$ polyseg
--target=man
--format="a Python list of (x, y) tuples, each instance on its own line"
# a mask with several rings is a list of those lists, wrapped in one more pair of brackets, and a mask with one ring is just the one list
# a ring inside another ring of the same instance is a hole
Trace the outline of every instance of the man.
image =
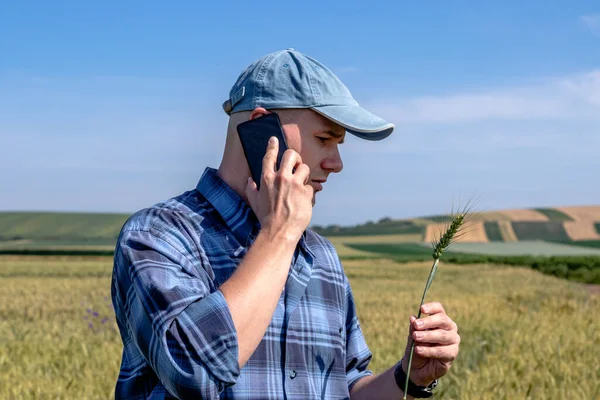
[[(459, 339), (457, 328), (439, 303), (427, 303), (422, 311), (428, 315), (418, 320), (411, 316), (408, 340), (398, 337), (399, 363), (378, 376), (368, 369), (371, 355), (357, 318), (352, 290), (332, 243), (308, 229), (316, 196), (331, 173), (339, 173), (343, 167), (338, 148), (347, 132), (367, 140), (384, 140), (395, 127), (360, 107), (343, 84), (326, 66), (292, 48), (263, 56), (242, 72), (223, 107), (230, 117), (222, 163), (218, 170), (207, 168), (195, 189), (136, 213), (123, 226), (116, 249), (112, 285), (112, 298), (124, 347), (115, 395), (116, 399), (167, 398), (194, 399), (402, 399), (410, 339), (416, 341), (410, 377), (413, 396), (429, 397), (428, 386), (446, 373), (458, 353)], [(289, 149), (284, 155), (279, 170), (275, 168), (279, 142), (271, 140), (264, 156), (260, 191), (252, 178), (236, 130), (237, 124), (274, 112), (279, 114)]]

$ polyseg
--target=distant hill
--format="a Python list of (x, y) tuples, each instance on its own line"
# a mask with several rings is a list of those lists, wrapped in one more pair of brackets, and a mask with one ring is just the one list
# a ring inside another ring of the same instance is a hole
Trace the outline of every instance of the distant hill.
[(100, 213), (39, 212), (0, 212), (0, 249), (8, 247), (71, 247), (100, 247), (104, 248), (113, 247), (122, 226), (130, 215), (124, 214)]
[[(464, 230), (465, 235), (459, 240), (465, 242), (507, 242), (539, 240), (568, 242), (569, 241), (591, 241), (600, 240), (600, 206), (590, 205), (586, 206), (500, 210), (473, 214), (471, 220)], [(383, 218), (376, 222), (370, 222), (353, 226), (312, 226), (319, 233), (328, 237), (344, 236), (387, 235), (405, 236), (414, 239), (415, 235), (420, 235), (420, 241), (430, 242), (436, 238), (452, 217), (448, 215), (438, 215), (407, 219), (399, 219)]]
[[(465, 230), (466, 234), (460, 241), (467, 242), (507, 242), (539, 240), (564, 242), (577, 241), (600, 241), (600, 206), (584, 206), (503, 210), (474, 214), (471, 222)], [(0, 248), (25, 247), (43, 248), (48, 247), (69, 247), (112, 248), (123, 224), (129, 216), (128, 214), (93, 213), (31, 212), (0, 212)], [(376, 222), (370, 222), (353, 226), (311, 226), (315, 231), (328, 237), (342, 237), (373, 236), (394, 238), (394, 241), (431, 242), (450, 218), (447, 214), (406, 219), (383, 218)]]

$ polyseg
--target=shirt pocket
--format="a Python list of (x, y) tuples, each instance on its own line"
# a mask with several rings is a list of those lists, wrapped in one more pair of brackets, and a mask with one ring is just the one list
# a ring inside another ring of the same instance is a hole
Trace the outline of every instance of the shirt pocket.
[(313, 309), (310, 315), (312, 328), (311, 339), (306, 347), (305, 355), (308, 369), (313, 377), (319, 394), (324, 394), (339, 393), (340, 387), (339, 383), (341, 377), (345, 376), (346, 352), (346, 332), (343, 318), (337, 310), (320, 310), (316, 313)]

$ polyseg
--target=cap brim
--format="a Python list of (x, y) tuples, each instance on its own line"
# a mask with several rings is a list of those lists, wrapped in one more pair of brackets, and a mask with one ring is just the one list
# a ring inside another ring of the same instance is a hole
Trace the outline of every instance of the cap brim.
[(381, 140), (387, 138), (393, 132), (395, 125), (379, 117), (357, 105), (345, 105), (343, 106), (326, 106), (312, 107), (312, 109), (332, 121), (342, 126), (350, 133), (358, 137), (366, 140), (375, 141)]

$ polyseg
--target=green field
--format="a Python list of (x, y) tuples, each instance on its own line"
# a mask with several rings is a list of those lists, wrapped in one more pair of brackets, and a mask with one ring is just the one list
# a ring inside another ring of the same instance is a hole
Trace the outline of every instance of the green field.
[(115, 240), (122, 225), (129, 216), (125, 214), (95, 213), (70, 213), (48, 212), (2, 212), (0, 216), (0, 240), (11, 240), (28, 239), (32, 240), (57, 241), (108, 240)]
[(563, 243), (553, 243), (541, 241), (518, 241), (520, 242), (484, 243), (463, 243), (459, 242), (451, 245), (451, 251), (455, 252), (475, 254), (504, 255), (519, 255), (542, 256), (561, 256), (600, 255), (600, 249), (582, 246), (573, 246), (570, 241), (569, 244)]
[(559, 210), (551, 208), (535, 208), (534, 210), (539, 212), (547, 216), (550, 221), (571, 221), (573, 220), (570, 216)]
[(528, 221), (524, 222), (518, 221), (513, 221), (512, 224), (513, 229), (519, 241), (543, 240), (554, 241), (568, 241), (570, 239), (566, 232), (562, 222), (542, 222)]
[(504, 241), (499, 225), (497, 221), (488, 221), (484, 222), (484, 229), (487, 237), (489, 241), (498, 242), (502, 242)]
[[(588, 241), (582, 242), (578, 245), (572, 245), (577, 242), (555, 243), (540, 241), (523, 241), (519, 242), (462, 243), (464, 242), (453, 243), (445, 253), (457, 256), (461, 254), (477, 255), (520, 256), (600, 256), (600, 241)], [(374, 254), (382, 254), (392, 256), (397, 260), (405, 259), (411, 261), (417, 261), (431, 258), (431, 245), (427, 243), (371, 242), (357, 240), (353, 242), (343, 240), (342, 245), (359, 251)]]
[[(441, 380), (436, 399), (554, 398), (592, 399), (600, 397), (600, 370), (596, 367), (600, 354), (600, 319), (597, 315), (600, 297), (591, 294), (581, 285), (541, 274), (529, 269), (483, 265), (456, 265), (442, 263), (426, 299), (440, 301), (459, 326), (461, 337), (460, 353), (448, 376)], [(0, 256), (0, 267), (0, 399), (64, 398), (111, 399), (120, 362), (121, 346), (110, 302), (111, 257), (44, 257)], [(367, 340), (374, 354), (371, 366), (375, 372), (382, 372), (402, 355), (409, 315), (416, 313), (430, 266), (430, 262), (401, 264), (381, 259), (344, 261), (344, 266), (354, 289), (359, 317)]]
[[(543, 273), (583, 283), (600, 284), (600, 249), (573, 246), (562, 244), (541, 242), (527, 243), (521, 242), (501, 243), (493, 242), (491, 243), (453, 243), (445, 253), (443, 260), (449, 263), (462, 264), (497, 264), (531, 268)], [(375, 256), (383, 257), (400, 262), (431, 260), (432, 256), (431, 248), (426, 243), (385, 243), (356, 242), (352, 243), (344, 243), (344, 247), (360, 253), (341, 256), (347, 259), (362, 259)]]
[(600, 240), (579, 240), (581, 241), (562, 242), (563, 245), (564, 244), (572, 245), (577, 246), (588, 248), (600, 248)]
[(351, 248), (371, 255), (369, 256), (377, 255), (385, 257), (392, 258), (396, 261), (402, 262), (409, 261), (424, 261), (432, 259), (432, 249), (427, 247), (423, 244), (419, 243), (366, 243), (362, 242), (354, 243), (345, 242), (344, 245)]
[(377, 223), (367, 223), (349, 227), (332, 226), (326, 227), (321, 227), (317, 226), (313, 228), (318, 234), (329, 237), (342, 236), (356, 236), (379, 235), (417, 234), (424, 234), (424, 226), (417, 225), (411, 221), (403, 221), (385, 220)]

